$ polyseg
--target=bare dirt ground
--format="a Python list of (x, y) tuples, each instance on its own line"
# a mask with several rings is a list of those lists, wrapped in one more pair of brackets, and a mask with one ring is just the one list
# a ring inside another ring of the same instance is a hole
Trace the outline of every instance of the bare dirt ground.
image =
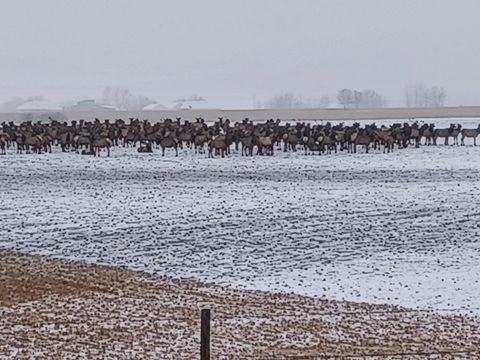
[(116, 358), (197, 359), (199, 350), (199, 309), (212, 308), (212, 359), (283, 359), (291, 357), (297, 359), (323, 355), (342, 356), (352, 359), (371, 354), (370, 358), (400, 358), (400, 353), (413, 354), (402, 357), (407, 359), (428, 358), (427, 353), (444, 353), (443, 358), (477, 359), (480, 346), (480, 318), (462, 315), (442, 316), (426, 312), (411, 311), (398, 307), (322, 300), (296, 295), (243, 290), (235, 290), (188, 280), (180, 280), (117, 268), (31, 256), (9, 251), (0, 251), (0, 358), (38, 359)]

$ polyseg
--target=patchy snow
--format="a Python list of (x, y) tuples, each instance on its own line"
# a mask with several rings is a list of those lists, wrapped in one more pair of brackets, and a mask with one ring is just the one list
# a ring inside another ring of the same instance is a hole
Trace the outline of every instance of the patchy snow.
[[(478, 242), (480, 235), (480, 149), (472, 146), (424, 146), (419, 149), (410, 148), (392, 153), (351, 154), (341, 153), (328, 156), (304, 156), (303, 152), (293, 153), (277, 152), (274, 157), (242, 157), (236, 154), (224, 159), (210, 159), (183, 149), (175, 159), (173, 150), (162, 159), (159, 151), (153, 154), (139, 154), (133, 149), (113, 148), (111, 157), (95, 158), (60, 152), (46, 155), (17, 155), (12, 152), (0, 158), (1, 208), (0, 247), (38, 254), (117, 265), (185, 278), (208, 280), (224, 285), (260, 289), (289, 291), (334, 299), (397, 304), (417, 308), (431, 307), (437, 309), (480, 308), (480, 249)], [(471, 121), (465, 126), (476, 127), (475, 122)], [(438, 127), (448, 124), (445, 119)]]
[[(52, 359), (88, 358), (143, 359), (159, 358), (172, 359), (198, 359), (200, 329), (199, 318), (201, 308), (212, 308), (212, 357), (231, 360), (262, 359), (307, 358), (324, 355), (331, 357), (361, 358), (365, 355), (412, 353), (420, 354), (416, 358), (425, 358), (425, 353), (455, 353), (477, 359), (480, 342), (480, 318), (462, 315), (446, 316), (385, 305), (377, 305), (330, 301), (295, 295), (233, 289), (194, 281), (180, 280), (164, 276), (150, 276), (146, 273), (47, 258), (0, 250), (0, 358), (8, 358), (15, 353), (22, 358), (38, 357)], [(399, 357), (382, 355), (382, 359)]]

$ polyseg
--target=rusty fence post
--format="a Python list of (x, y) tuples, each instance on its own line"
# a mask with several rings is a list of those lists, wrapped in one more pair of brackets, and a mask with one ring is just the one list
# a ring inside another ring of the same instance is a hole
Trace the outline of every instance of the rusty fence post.
[(201, 330), (200, 343), (201, 347), (200, 352), (200, 360), (210, 360), (210, 309), (201, 309)]

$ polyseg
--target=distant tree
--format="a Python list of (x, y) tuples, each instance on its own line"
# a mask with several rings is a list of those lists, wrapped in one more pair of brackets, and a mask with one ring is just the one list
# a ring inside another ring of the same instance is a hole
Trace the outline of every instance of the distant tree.
[(330, 104), (330, 101), (329, 96), (330, 95), (326, 94), (322, 96), (321, 97), (318, 103), (318, 107), (323, 108), (328, 108)]
[(297, 97), (291, 93), (283, 93), (285, 94), (278, 95), (266, 101), (265, 106), (267, 108), (290, 109), (306, 107), (302, 100)]
[(415, 106), (414, 103), (414, 98), (412, 88), (412, 86), (406, 86), (405, 89), (405, 106), (407, 107), (411, 107)]
[(344, 108), (346, 108), (353, 104), (354, 102), (354, 94), (352, 90), (348, 89), (343, 89), (339, 91), (337, 95), (337, 99), (339, 104), (343, 105)]
[(429, 107), (441, 107), (445, 106), (446, 98), (446, 94), (445, 90), (441, 87), (433, 87), (427, 90), (427, 103)]
[(427, 106), (426, 97), (426, 92), (425, 87), (421, 84), (419, 84), (414, 87), (414, 103), (416, 107), (425, 107)]
[(433, 87), (427, 88), (422, 84), (408, 85), (405, 90), (405, 105), (408, 107), (441, 107), (445, 106), (447, 96), (444, 88), (435, 86)]
[(386, 106), (387, 102), (385, 97), (380, 95), (376, 91), (372, 90), (364, 90), (362, 91), (346, 89), (343, 89), (339, 91), (337, 98), (338, 102), (346, 108), (351, 106), (355, 108), (382, 107)]
[(353, 93), (353, 105), (355, 108), (359, 108), (362, 107), (363, 101), (364, 103), (363, 97), (363, 93), (360, 91), (354, 90)]
[(385, 97), (380, 95), (376, 91), (372, 90), (363, 90), (360, 94), (360, 99), (359, 103), (357, 107), (367, 108), (371, 108), (382, 107), (386, 106), (387, 102)]
[(139, 95), (134, 95), (127, 89), (120, 87), (108, 87), (104, 88), (102, 100), (105, 104), (112, 105), (120, 110), (140, 110), (147, 105), (155, 103), (155, 101), (145, 96)]
[(277, 95), (269, 99), (263, 104), (259, 101), (257, 101), (257, 107), (260, 108), (293, 109), (304, 108), (325, 108), (329, 106), (330, 102), (328, 94), (323, 95), (319, 98), (313, 98), (305, 100), (291, 93), (285, 93), (283, 94)]

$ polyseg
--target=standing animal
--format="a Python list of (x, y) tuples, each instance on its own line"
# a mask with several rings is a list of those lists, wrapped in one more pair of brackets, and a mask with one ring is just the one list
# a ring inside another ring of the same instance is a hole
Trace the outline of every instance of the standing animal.
[(10, 141), (10, 135), (9, 137), (8, 133), (2, 132), (1, 128), (0, 130), (0, 153), (1, 155), (5, 155), (6, 153), (6, 149), (8, 145), (9, 139)]
[(174, 156), (178, 156), (178, 141), (173, 132), (174, 131), (167, 130), (162, 137), (159, 142), (162, 149), (162, 156), (165, 156), (165, 149), (168, 148), (174, 148), (175, 150), (176, 155)]
[(260, 155), (268, 155), (272, 156), (274, 153), (274, 144), (273, 135), (265, 136), (263, 136), (259, 135), (256, 140), (258, 151)]
[(476, 146), (476, 139), (480, 133), (480, 125), (475, 129), (462, 129), (461, 132), (461, 145), (463, 146), (465, 145), (464, 141), (466, 137), (471, 138), (473, 138), (474, 142), (474, 146)]
[(110, 154), (110, 147), (112, 146), (113, 142), (107, 137), (101, 137), (97, 139), (95, 139), (92, 143), (92, 148), (95, 155), (96, 156), (100, 156), (100, 152), (102, 148), (107, 150), (107, 155), (109, 158)]
[(410, 135), (410, 139), (414, 141), (415, 146), (417, 149), (420, 145), (421, 137), (422, 137), (420, 129), (418, 126), (418, 123), (414, 123), (411, 127)]
[(384, 147), (384, 154), (388, 149), (388, 153), (389, 152), (393, 151), (393, 146), (395, 141), (392, 135), (392, 130), (385, 130), (381, 129), (383, 130), (376, 130), (374, 133), (375, 136), (380, 142)]
[(6, 153), (6, 143), (7, 143), (4, 137), (0, 136), (0, 153), (1, 155), (5, 155)]
[(241, 143), (242, 146), (241, 151), (241, 155), (244, 156), (253, 156), (253, 149), (255, 144), (253, 135), (251, 131), (244, 131), (246, 132), (241, 132), (239, 135), (239, 139)]
[(24, 144), (27, 154), (30, 153), (31, 149), (34, 153), (41, 153), (43, 146), (43, 140), (41, 136), (39, 135), (34, 135), (30, 134), (25, 136)]
[(220, 135), (214, 136), (212, 137), (208, 145), (209, 145), (209, 151), (208, 156), (209, 158), (213, 158), (213, 150), (219, 150), (221, 153), (221, 157), (224, 158), (227, 150), (226, 137), (226, 135), (222, 134), (218, 134)]
[(284, 141), (284, 152), (287, 152), (289, 148), (290, 149), (294, 152), (296, 152), (296, 147), (300, 140), (297, 134), (294, 129), (291, 129), (291, 130), (284, 134), (282, 137)]
[(368, 153), (371, 140), (370, 136), (363, 130), (352, 133), (350, 140), (352, 145), (353, 145), (353, 153), (357, 153), (357, 145), (364, 145), (366, 150), (366, 153)]
[(461, 125), (456, 126), (452, 123), (449, 128), (438, 129), (434, 130), (434, 131), (433, 135), (434, 145), (437, 145), (437, 138), (444, 138), (445, 140), (445, 145), (448, 145), (449, 141), (448, 141), (451, 136), (454, 140), (454, 144), (458, 144), (458, 136), (460, 133), (461, 129)]
[(434, 124), (429, 124), (431, 125), (425, 124), (421, 126), (420, 131), (420, 135), (421, 137), (425, 137), (425, 145), (432, 145), (435, 127)]

